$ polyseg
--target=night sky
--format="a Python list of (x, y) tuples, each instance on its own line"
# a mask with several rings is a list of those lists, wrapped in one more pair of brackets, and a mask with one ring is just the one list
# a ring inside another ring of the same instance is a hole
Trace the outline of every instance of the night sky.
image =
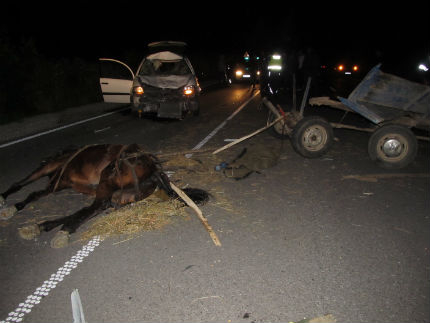
[(139, 4), (123, 1), (113, 4), (90, 2), (92, 6), (70, 2), (60, 6), (20, 3), (2, 9), (0, 36), (19, 46), (23, 40), (33, 40), (39, 53), (51, 57), (70, 57), (75, 56), (89, 58), (120, 55), (128, 51), (144, 51), (148, 42), (160, 40), (182, 40), (187, 42), (192, 49), (226, 52), (258, 51), (281, 47), (302, 48), (311, 46), (326, 54), (347, 50), (371, 52), (378, 49), (394, 57), (401, 57), (410, 52), (428, 52), (430, 42), (429, 29), (429, 3), (404, 3), (398, 7), (391, 7), (390, 2), (383, 8), (377, 8), (357, 2), (348, 2), (348, 5), (313, 5), (307, 2), (300, 6), (293, 6), (285, 1), (287, 8), (281, 7), (275, 3), (263, 2), (256, 4), (249, 2), (205, 2), (205, 5), (193, 2), (183, 2), (173, 5), (163, 2), (156, 2), (150, 6), (146, 0)]

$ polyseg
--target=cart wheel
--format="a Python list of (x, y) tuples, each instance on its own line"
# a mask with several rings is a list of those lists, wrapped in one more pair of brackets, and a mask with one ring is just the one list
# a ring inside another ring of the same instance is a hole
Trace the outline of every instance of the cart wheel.
[(375, 131), (371, 136), (368, 143), (368, 152), (371, 159), (372, 160), (377, 162), (379, 166), (389, 169), (396, 169), (405, 167), (414, 160), (417, 152), (417, 139), (409, 128), (398, 125), (386, 125)]
[[(288, 138), (289, 136), (287, 132), (287, 127), (284, 122), (284, 120), (281, 120), (275, 124), (270, 128), (270, 132), (273, 136), (277, 138), (284, 139)], [(270, 111), (269, 112), (269, 113), (267, 121), (267, 125), (274, 121), (276, 118), (275, 114)]]
[(316, 158), (321, 156), (327, 152), (331, 147), (333, 143), (333, 130), (330, 124), (324, 119), (318, 116), (308, 116), (298, 122), (293, 131), (291, 141), (294, 148), (301, 156), (308, 158)]

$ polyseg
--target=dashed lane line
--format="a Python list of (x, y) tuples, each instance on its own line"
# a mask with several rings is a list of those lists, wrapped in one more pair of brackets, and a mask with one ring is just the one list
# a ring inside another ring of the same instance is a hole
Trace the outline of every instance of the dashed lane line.
[(55, 273), (51, 275), (49, 279), (44, 281), (40, 287), (37, 287), (33, 294), (29, 295), (24, 302), (20, 303), (16, 309), (9, 313), (7, 317), (3, 320), (0, 323), (15, 322), (21, 322), (24, 318), (26, 314), (30, 313), (33, 307), (39, 304), (44, 297), (48, 296), (51, 290), (57, 287), (58, 284), (74, 269), (100, 244), (101, 240), (100, 236), (96, 236), (85, 245), (73, 256), (60, 267)]
[[(257, 90), (251, 97), (242, 104), (225, 120), (219, 125), (202, 140), (194, 147), (193, 146), (192, 150), (197, 150), (203, 147), (217, 132), (221, 129), (235, 116), (256, 96), (260, 93), (260, 90)], [(193, 154), (187, 154), (190, 156)]]

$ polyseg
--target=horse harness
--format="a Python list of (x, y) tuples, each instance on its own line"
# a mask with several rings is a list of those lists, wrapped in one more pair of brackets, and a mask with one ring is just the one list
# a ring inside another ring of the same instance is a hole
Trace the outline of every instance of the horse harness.
[(142, 150), (139, 149), (139, 151), (128, 155), (125, 153), (129, 145), (124, 145), (120, 150), (115, 160), (115, 171), (116, 171), (118, 175), (120, 180), (121, 192), (123, 191), (123, 187), (122, 176), (120, 170), (120, 163), (123, 162), (127, 166), (128, 166), (131, 171), (133, 179), (134, 188), (136, 192), (137, 197), (140, 195), (139, 182), (138, 178), (136, 174), (135, 168), (137, 164), (133, 164), (129, 162), (129, 158), (130, 159), (135, 157), (137, 162), (137, 158), (145, 154)]

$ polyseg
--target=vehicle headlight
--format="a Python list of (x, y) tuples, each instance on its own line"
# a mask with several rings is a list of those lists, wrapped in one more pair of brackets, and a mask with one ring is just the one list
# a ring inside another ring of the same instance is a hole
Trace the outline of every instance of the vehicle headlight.
[(183, 89), (183, 94), (186, 96), (190, 96), (194, 95), (195, 91), (195, 90), (194, 86), (185, 86)]
[(356, 72), (360, 69), (359, 68), (358, 65), (354, 65), (353, 67), (353, 71)]
[(420, 71), (426, 72), (430, 69), (424, 64), (419, 64), (418, 69)]
[(134, 94), (140, 96), (138, 95), (142, 95), (144, 94), (144, 90), (142, 86), (136, 86), (133, 88), (133, 92)]
[(243, 75), (243, 71), (242, 70), (238, 70), (235, 72), (236, 76), (241, 77)]
[(274, 64), (270, 64), (272, 65), (268, 65), (268, 70), (280, 71), (282, 70), (282, 66), (280, 65)]

